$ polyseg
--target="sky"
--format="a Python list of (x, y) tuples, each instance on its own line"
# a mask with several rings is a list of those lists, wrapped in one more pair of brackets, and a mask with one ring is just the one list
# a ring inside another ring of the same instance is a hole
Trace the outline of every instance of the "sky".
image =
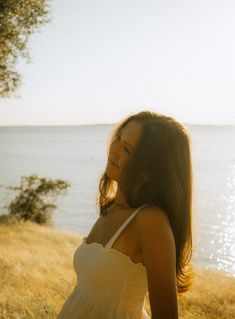
[(32, 62), (28, 64), (20, 58), (17, 68), (23, 76), (23, 82), (15, 97), (0, 99), (0, 126), (17, 125), (73, 125), (115, 123), (130, 114), (144, 110), (160, 112), (188, 124), (235, 124), (235, 0), (116, 0), (65, 0), (52, 0), (51, 5), (51, 23), (41, 27), (40, 31), (31, 36), (28, 46)]

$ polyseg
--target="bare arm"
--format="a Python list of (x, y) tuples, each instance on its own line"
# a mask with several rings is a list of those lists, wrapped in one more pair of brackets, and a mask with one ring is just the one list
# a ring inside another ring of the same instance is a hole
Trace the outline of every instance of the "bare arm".
[(167, 217), (165, 212), (156, 207), (152, 206), (144, 209), (137, 215), (137, 226), (139, 234), (140, 245), (142, 252), (147, 273), (149, 297), (152, 319), (178, 319), (177, 285), (176, 284), (176, 273), (175, 266), (176, 262), (174, 237)]

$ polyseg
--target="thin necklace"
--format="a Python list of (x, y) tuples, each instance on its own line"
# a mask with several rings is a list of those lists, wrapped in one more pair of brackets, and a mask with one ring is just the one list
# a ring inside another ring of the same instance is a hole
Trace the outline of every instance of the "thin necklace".
[(114, 202), (113, 204), (115, 208), (115, 205), (117, 207), (126, 208), (130, 208), (130, 206), (128, 204), (124, 203), (118, 203)]

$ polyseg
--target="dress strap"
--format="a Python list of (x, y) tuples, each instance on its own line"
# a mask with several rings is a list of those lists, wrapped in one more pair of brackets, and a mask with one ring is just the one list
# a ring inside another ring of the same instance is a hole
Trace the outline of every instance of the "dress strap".
[(116, 232), (108, 242), (105, 246), (105, 247), (110, 248), (111, 248), (113, 244), (118, 237), (121, 233), (123, 230), (128, 224), (142, 208), (148, 205), (150, 205), (150, 203), (149, 203), (142, 205), (135, 210), (127, 219), (119, 228)]

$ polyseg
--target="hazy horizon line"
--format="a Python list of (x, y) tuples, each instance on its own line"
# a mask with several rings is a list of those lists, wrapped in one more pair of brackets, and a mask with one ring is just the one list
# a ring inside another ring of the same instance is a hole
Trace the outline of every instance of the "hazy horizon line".
[[(31, 124), (18, 124), (20, 125), (15, 124), (5, 125), (0, 125), (0, 127), (68, 127), (87, 126), (96, 126), (115, 125), (119, 123), (117, 122), (115, 123), (93, 123), (75, 124), (35, 124), (37, 125)], [(235, 123), (223, 124), (225, 123), (189, 123), (181, 122), (182, 124), (192, 126), (235, 126)]]

